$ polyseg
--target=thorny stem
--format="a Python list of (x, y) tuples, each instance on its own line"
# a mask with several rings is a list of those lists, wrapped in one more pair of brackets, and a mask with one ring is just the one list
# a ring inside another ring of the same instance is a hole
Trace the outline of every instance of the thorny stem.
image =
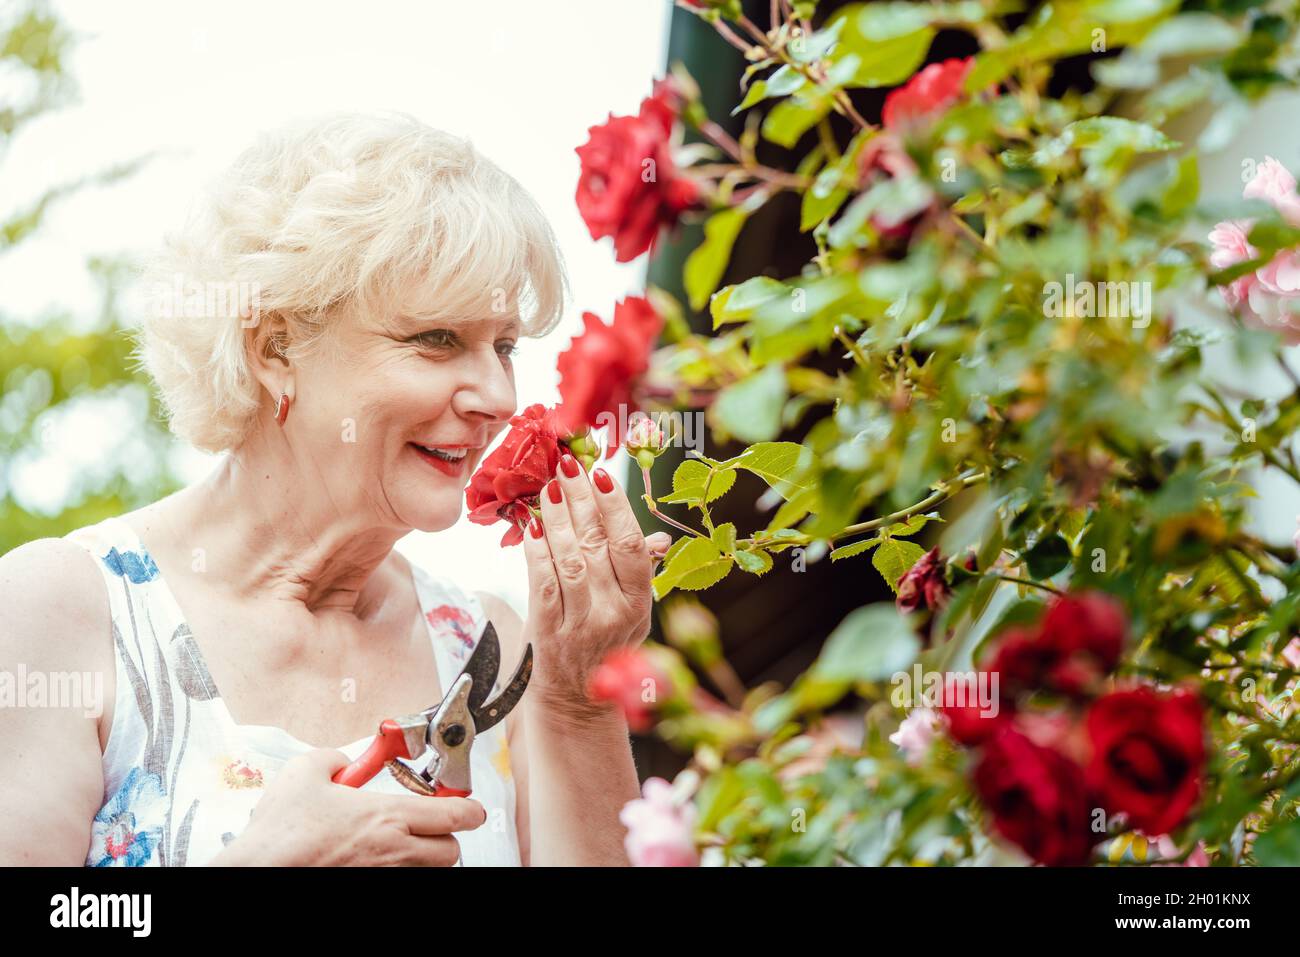
[[(774, 46), (770, 37), (742, 14), (736, 22), (753, 38), (754, 44), (770, 57), (776, 58), (798, 72), (809, 81), (820, 87), (827, 79), (810, 65), (796, 62), (785, 51)], [(851, 120), (860, 129), (871, 129), (872, 125), (865, 120), (856, 109), (847, 93), (842, 89), (830, 90), (837, 111)], [(720, 19), (713, 25), (728, 43), (749, 54), (751, 46), (733, 32)]]
[(860, 367), (865, 368), (869, 368), (869, 363), (867, 358), (857, 343), (846, 335), (840, 326), (834, 327), (834, 333), (839, 340), (850, 352)]
[(949, 483), (944, 483), (932, 494), (919, 502), (886, 516), (849, 526), (829, 539), (832, 542), (890, 525), (911, 517), (947, 500), (966, 488), (982, 483), (988, 479), (988, 473), (982, 471), (963, 475)]
[(1040, 589), (1059, 596), (1065, 593), (1057, 588), (1048, 584), (1030, 579), (1007, 575), (993, 573), (983, 576), (985, 577), (1032, 587)]
[(695, 537), (705, 538), (702, 533), (675, 520), (658, 510), (652, 492), (650, 469), (642, 467), (642, 474), (645, 492), (643, 496), (643, 500), (651, 514), (665, 523)]

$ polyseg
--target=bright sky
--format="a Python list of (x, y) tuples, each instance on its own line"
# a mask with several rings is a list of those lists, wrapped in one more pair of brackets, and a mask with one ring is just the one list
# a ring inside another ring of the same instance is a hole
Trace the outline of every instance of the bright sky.
[[(84, 191), (57, 208), (41, 235), (0, 260), (6, 314), (35, 316), (56, 308), (90, 313), (98, 297), (85, 263), (90, 256), (147, 251), (181, 216), (194, 192), (263, 130), (289, 118), (340, 109), (397, 109), (469, 138), (531, 190), (551, 219), (567, 262), (575, 298), (561, 328), (546, 339), (524, 341), (517, 363), (520, 403), (555, 400), (554, 358), (578, 327), (583, 309), (609, 316), (615, 300), (643, 285), (643, 263), (618, 266), (607, 243), (593, 244), (572, 202), (579, 167), (573, 150), (608, 112), (631, 113), (663, 70), (670, 0), (473, 0), (369, 0), (365, 3), (245, 0), (176, 3), (172, 0), (54, 0), (54, 7), (80, 39), (70, 68), (80, 88), (80, 104), (38, 120), (20, 134), (5, 159), (0, 214), (22, 205), (52, 186), (152, 152), (158, 155), (133, 179), (101, 190)], [(449, 574), (467, 588), (490, 588), (521, 608), (527, 591), (521, 549), (499, 549), (502, 526), (486, 528), (462, 523), (445, 534), (408, 536), (400, 548), (436, 573)], [(47, 456), (22, 468), (14, 488), (28, 505), (57, 504), (69, 485), (66, 477), (130, 443), (109, 412), (86, 413), (58, 433)], [(185, 458), (194, 478), (211, 466), (204, 457)]]

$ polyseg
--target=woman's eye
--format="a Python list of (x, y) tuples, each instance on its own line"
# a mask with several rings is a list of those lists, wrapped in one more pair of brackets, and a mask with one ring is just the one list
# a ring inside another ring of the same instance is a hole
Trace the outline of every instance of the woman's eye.
[(424, 345), (436, 348), (449, 348), (456, 344), (456, 335), (449, 330), (441, 329), (428, 331), (419, 334), (413, 338)]
[(504, 358), (513, 358), (519, 353), (518, 345), (514, 342), (502, 342), (497, 344), (497, 352)]

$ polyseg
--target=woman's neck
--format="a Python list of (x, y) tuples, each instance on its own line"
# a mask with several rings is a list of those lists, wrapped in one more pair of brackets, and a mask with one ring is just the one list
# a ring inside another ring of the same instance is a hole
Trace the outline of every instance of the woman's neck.
[(238, 451), (226, 454), (211, 475), (183, 492), (178, 524), (173, 516), (173, 528), (182, 547), (187, 539), (203, 549), (204, 571), (238, 599), (272, 598), (298, 603), (313, 614), (326, 610), (341, 611), (366, 620), (380, 611), (386, 594), (382, 576), (375, 573), (409, 529), (373, 525), (372, 517), (354, 503), (333, 495), (324, 480), (303, 476), (286, 443), (273, 436), (255, 436)]

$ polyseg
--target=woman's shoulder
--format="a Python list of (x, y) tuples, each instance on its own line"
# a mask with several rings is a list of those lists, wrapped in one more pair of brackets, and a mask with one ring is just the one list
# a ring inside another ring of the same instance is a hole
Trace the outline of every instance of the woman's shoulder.
[[(0, 607), (4, 608), (8, 626), (4, 629), (6, 658), (18, 653), (36, 654), (48, 660), (51, 654), (62, 656), (72, 649), (68, 645), (80, 647), (109, 633), (111, 612), (110, 601), (94, 555), (84, 546), (69, 537), (37, 539), (26, 543), (0, 556)], [(73, 667), (69, 661), (63, 667)]]

